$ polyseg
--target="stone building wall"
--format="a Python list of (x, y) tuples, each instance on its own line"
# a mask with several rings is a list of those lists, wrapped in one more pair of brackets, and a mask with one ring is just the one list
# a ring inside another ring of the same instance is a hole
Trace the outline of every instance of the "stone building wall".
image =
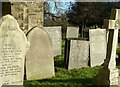
[[(43, 7), (43, 3), (45, 2), (12, 2), (9, 4), (10, 6), (10, 11), (9, 13), (14, 16), (17, 20), (19, 24), (21, 29), (26, 33), (28, 33), (26, 32), (35, 26), (42, 27), (43, 27), (43, 14), (44, 16), (43, 12), (44, 14)], [(9, 12), (6, 12), (5, 8), (6, 10), (6, 5), (9, 5), (7, 4), (9, 3), (4, 3), (3, 12), (4, 14), (3, 15), (7, 14)], [(9, 11), (8, 9), (7, 11)]]

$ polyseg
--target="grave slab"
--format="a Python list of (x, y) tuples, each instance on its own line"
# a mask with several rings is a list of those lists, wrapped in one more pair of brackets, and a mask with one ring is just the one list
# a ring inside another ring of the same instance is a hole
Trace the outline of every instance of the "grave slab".
[(89, 56), (89, 41), (75, 40), (71, 40), (70, 43), (70, 50), (68, 62), (68, 70), (72, 69), (77, 68), (87, 67), (88, 66)]
[(100, 65), (104, 63), (104, 60), (106, 57), (107, 41), (106, 34), (106, 29), (90, 29), (89, 32), (90, 47), (90, 66), (92, 67)]
[(51, 37), (54, 50), (54, 56), (61, 55), (61, 44), (62, 38), (61, 31), (61, 27), (44, 27), (44, 28), (46, 31), (50, 36)]

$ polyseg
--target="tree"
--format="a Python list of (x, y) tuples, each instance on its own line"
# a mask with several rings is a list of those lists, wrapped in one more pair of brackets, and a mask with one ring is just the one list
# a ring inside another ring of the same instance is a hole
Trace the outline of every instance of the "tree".
[(76, 2), (72, 7), (72, 9), (67, 12), (68, 23), (69, 22), (71, 24), (82, 26), (88, 26), (86, 27), (95, 26), (97, 25), (97, 26), (102, 28), (103, 23), (104, 19), (109, 19), (110, 17), (111, 9), (114, 8), (120, 8), (120, 2)]
[(58, 25), (62, 27), (62, 34), (63, 36), (62, 35), (63, 38), (66, 37), (67, 24), (66, 15), (66, 11), (67, 11), (69, 6), (72, 6), (70, 5), (74, 3), (70, 2), (57, 2), (54, 1), (50, 2), (45, 2), (44, 7), (45, 5), (44, 12), (44, 26), (57, 26)]
[[(68, 7), (72, 6), (70, 5), (74, 3), (70, 2), (57, 2), (53, 0), (50, 1), (46, 1), (44, 5), (44, 17), (45, 25), (49, 25), (47, 24), (54, 25), (61, 25), (65, 24), (63, 22), (66, 20), (63, 20), (63, 16), (66, 17), (65, 14), (66, 16), (66, 12), (68, 9)], [(49, 21), (51, 22), (47, 23), (49, 19)], [(72, 0), (68, 0), (70, 1)], [(64, 19), (66, 19), (65, 17)]]

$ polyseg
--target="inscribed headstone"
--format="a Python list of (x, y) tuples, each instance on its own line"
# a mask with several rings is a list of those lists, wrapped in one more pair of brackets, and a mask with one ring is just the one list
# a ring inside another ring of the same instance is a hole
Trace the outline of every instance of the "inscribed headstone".
[(24, 36), (24, 32), (20, 29), (18, 24), (15, 18), (10, 15), (5, 15), (7, 16), (3, 16), (0, 21), (0, 81), (1, 79), (0, 83), (3, 85), (23, 85), (24, 77), (24, 64), (25, 56), (27, 49), (28, 44), (25, 34)]
[(67, 33), (66, 38), (78, 38), (79, 34), (79, 27), (67, 27)]
[(88, 66), (89, 56), (89, 41), (75, 40), (71, 40), (70, 43), (70, 50), (68, 64), (68, 69), (72, 69), (76, 68), (87, 67)]
[(44, 28), (46, 31), (50, 36), (51, 37), (54, 50), (54, 56), (61, 55), (61, 43), (62, 39), (61, 32), (61, 27), (44, 27)]
[(106, 57), (107, 41), (106, 36), (106, 29), (90, 29), (89, 32), (90, 47), (90, 65), (91, 67), (103, 64), (104, 62), (104, 60)]
[(54, 75), (54, 67), (53, 52), (52, 42), (50, 37), (47, 32), (43, 29), (37, 28), (39, 27), (35, 27), (31, 29), (27, 34), (28, 41), (30, 42), (30, 47), (26, 55), (26, 74), (27, 80), (35, 80), (47, 78), (55, 76)]

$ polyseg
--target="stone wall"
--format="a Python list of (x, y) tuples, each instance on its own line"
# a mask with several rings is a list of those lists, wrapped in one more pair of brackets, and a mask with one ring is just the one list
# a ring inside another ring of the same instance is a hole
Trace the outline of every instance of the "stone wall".
[[(8, 12), (6, 12), (7, 11), (3, 9), (2, 8), (3, 12), (3, 15), (7, 14), (8, 13), (9, 13), (14, 16), (17, 20), (19, 24), (21, 29), (26, 33), (27, 33), (27, 31), (31, 29), (31, 28), (35, 26), (42, 27), (43, 27), (43, 14), (44, 16), (43, 11), (44, 13), (43, 8), (43, 2), (12, 2), (9, 4), (7, 3), (9, 2), (5, 3), (4, 4), (3, 8), (5, 8), (9, 7), (10, 9), (10, 10), (6, 10), (8, 11)], [(11, 11), (10, 13), (9, 11)], [(7, 7), (6, 6), (7, 4)]]

